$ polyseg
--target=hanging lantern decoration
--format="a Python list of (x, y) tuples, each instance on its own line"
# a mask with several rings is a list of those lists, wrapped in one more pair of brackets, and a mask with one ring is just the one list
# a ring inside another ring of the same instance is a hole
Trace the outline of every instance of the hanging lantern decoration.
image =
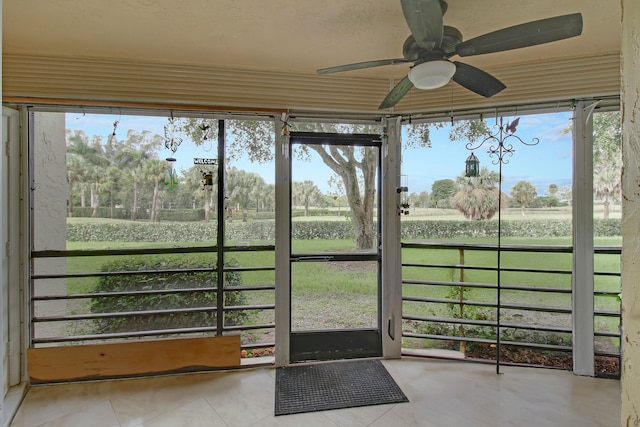
[(173, 166), (176, 160), (175, 158), (167, 158), (167, 167), (165, 171), (165, 184), (169, 190), (173, 190), (178, 183), (178, 179)]
[(207, 187), (211, 189), (213, 186), (213, 174), (214, 173), (210, 172), (201, 171), (202, 175), (202, 181), (203, 189), (204, 191)]
[(472, 152), (465, 162), (466, 165), (465, 174), (466, 177), (477, 177), (479, 174), (479, 160)]

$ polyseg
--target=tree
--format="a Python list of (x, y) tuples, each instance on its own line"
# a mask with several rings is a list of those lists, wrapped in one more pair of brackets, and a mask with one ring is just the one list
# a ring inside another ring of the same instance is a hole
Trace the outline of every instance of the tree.
[(455, 193), (456, 189), (456, 183), (451, 179), (443, 179), (434, 181), (431, 188), (431, 201), (434, 207), (447, 207), (449, 204), (449, 200), (451, 196)]
[[(491, 219), (498, 210), (499, 204), (499, 190), (496, 186), (500, 179), (499, 174), (484, 166), (477, 177), (466, 177), (464, 172), (456, 178), (456, 182), (457, 191), (451, 198), (452, 205), (464, 215), (468, 219), (480, 220)], [(506, 196), (502, 193), (502, 205), (506, 207)]]
[(415, 201), (416, 207), (427, 208), (428, 208), (430, 201), (431, 197), (428, 192), (425, 191), (421, 191), (417, 196)]
[(535, 187), (531, 183), (527, 181), (521, 180), (512, 187), (510, 191), (510, 195), (515, 202), (521, 206), (521, 215), (524, 216), (525, 214), (525, 206), (530, 203), (535, 199), (537, 195), (537, 191)]
[[(622, 162), (621, 158), (622, 134), (620, 111), (608, 111), (593, 113), (593, 191), (595, 197), (602, 200), (604, 204), (604, 216), (608, 219), (611, 203), (616, 199), (621, 199), (621, 170)], [(563, 131), (567, 133), (571, 132), (572, 128), (568, 127)]]
[(615, 197), (621, 193), (621, 179), (622, 157), (613, 157), (610, 161), (610, 163), (605, 163), (598, 165), (597, 171), (594, 170), (593, 185), (595, 197), (603, 201), (604, 208), (603, 213), (604, 218), (608, 219), (610, 215), (610, 207)]
[(318, 201), (322, 198), (322, 194), (319, 188), (310, 180), (306, 180), (303, 182), (292, 182), (292, 194), (294, 194), (296, 199), (302, 201), (304, 205), (305, 217), (309, 216), (309, 208), (310, 202), (314, 202)]
[[(307, 145), (306, 150), (314, 150), (326, 165), (342, 179), (353, 225), (357, 249), (371, 249), (375, 247), (376, 232), (374, 225), (374, 210), (376, 189), (377, 157), (377, 148), (371, 147)], [(227, 129), (228, 141), (227, 150), (230, 157), (242, 152), (247, 154), (251, 161), (260, 162), (272, 160), (275, 154), (274, 134), (282, 129), (274, 129), (272, 123), (258, 120), (229, 120)], [(380, 125), (352, 125), (309, 122), (298, 122), (295, 130), (320, 132), (381, 134)], [(457, 122), (452, 131), (452, 139), (458, 140), (463, 136), (469, 141), (474, 141), (481, 135), (486, 134), (486, 125), (483, 121), (471, 122)], [(203, 128), (217, 126), (217, 121), (210, 119), (182, 119), (181, 128), (196, 144), (203, 144)], [(426, 147), (430, 146), (429, 131), (430, 126), (442, 127), (442, 124), (415, 124), (408, 129), (409, 138), (404, 142), (406, 146), (417, 146)], [(307, 157), (309, 152), (302, 150), (300, 154)]]
[(559, 187), (558, 191), (557, 196), (560, 201), (569, 205), (570, 207), (572, 204), (572, 197), (573, 193), (571, 185), (569, 185), (565, 186)]
[(131, 192), (124, 197), (131, 209), (130, 216), (131, 220), (135, 222), (138, 208), (139, 188), (144, 179), (143, 165), (148, 160), (155, 156), (155, 152), (162, 143), (162, 137), (156, 134), (152, 134), (148, 131), (136, 132), (129, 129), (126, 141), (117, 141), (117, 145), (113, 147), (114, 153), (112, 163), (121, 170), (123, 182), (128, 183), (127, 188), (131, 188)]
[(330, 193), (332, 195), (334, 200), (337, 201), (338, 209), (338, 215), (341, 216), (341, 202), (343, 197), (345, 196), (344, 185), (342, 181), (338, 175), (334, 174), (329, 178), (328, 183), (329, 187), (334, 190)]
[(611, 204), (615, 199), (619, 199), (621, 195), (621, 172), (622, 168), (621, 135), (622, 131), (621, 126), (621, 120), (619, 111), (612, 112), (601, 112), (594, 114), (594, 173), (593, 184), (594, 196), (603, 201), (604, 206), (604, 210), (603, 214), (605, 219), (609, 218)]
[(144, 163), (143, 172), (144, 179), (152, 184), (153, 190), (150, 213), (150, 221), (155, 222), (159, 222), (159, 208), (161, 188), (160, 184), (164, 181), (165, 174), (167, 166), (165, 161), (158, 159), (149, 159)]

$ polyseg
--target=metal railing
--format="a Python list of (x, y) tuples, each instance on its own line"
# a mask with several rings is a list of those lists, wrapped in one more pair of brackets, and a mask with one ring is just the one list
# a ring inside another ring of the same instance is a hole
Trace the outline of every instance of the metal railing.
[[(570, 258), (558, 264), (568, 264), (569, 268), (546, 268), (535, 261), (543, 254), (571, 257), (572, 246), (500, 245), (503, 254), (526, 254), (530, 265), (515, 265), (505, 261), (499, 270), (494, 259), (483, 257), (484, 263), (468, 262), (475, 253), (476, 262), (481, 258), (476, 254), (484, 252), (497, 253), (498, 245), (437, 242), (402, 243), (403, 251), (420, 251), (423, 259), (428, 260), (430, 250), (448, 254), (448, 262), (440, 263), (418, 262), (403, 262), (403, 348), (428, 349), (438, 348), (455, 349), (472, 358), (496, 360), (495, 346), (498, 342), (496, 312), (500, 310), (500, 344), (509, 350), (500, 364), (548, 365), (553, 367), (559, 363), (571, 363), (572, 342), (571, 263)], [(613, 359), (595, 371), (605, 375), (619, 375), (620, 358), (621, 316), (618, 297), (620, 292), (620, 270), (617, 262), (617, 271), (598, 271), (594, 273), (596, 283), (594, 321), (598, 326), (595, 331), (596, 357)], [(564, 362), (558, 362), (562, 357), (546, 357), (549, 363), (542, 363), (513, 355), (526, 349), (530, 355), (534, 352), (565, 353)], [(621, 247), (595, 247), (594, 256), (620, 255)], [(609, 289), (598, 288), (599, 277), (617, 282), (617, 288), (609, 282)], [(497, 300), (497, 274), (502, 274), (500, 288), (504, 298)], [(536, 283), (525, 283), (528, 279)], [(535, 274), (542, 278), (534, 279)]]
[[(241, 334), (243, 350), (274, 349), (273, 334), (267, 332), (274, 329), (275, 296), (264, 298), (269, 301), (254, 302), (251, 293), (267, 292), (274, 295), (275, 283), (243, 285), (238, 279), (229, 285), (227, 278), (232, 274), (237, 278), (253, 272), (275, 271), (274, 265), (262, 266), (224, 265), (220, 272), (215, 257), (220, 252), (216, 246), (206, 247), (186, 247), (127, 249), (36, 251), (31, 252), (31, 286), (30, 299), (31, 321), (31, 346), (80, 344), (91, 342), (111, 342), (143, 337)], [(211, 266), (192, 268), (173, 267), (135, 270), (134, 268), (115, 271), (68, 271), (67, 263), (74, 258), (86, 260), (90, 257), (104, 257), (108, 261), (122, 256), (132, 260), (140, 256), (174, 256), (203, 254), (212, 256)], [(96, 291), (95, 283), (106, 278), (128, 280), (139, 284), (136, 289), (112, 291)], [(274, 245), (224, 247), (223, 256), (233, 253), (275, 251)], [(141, 307), (137, 304), (122, 304), (122, 309), (101, 312), (91, 307), (108, 300), (114, 302), (110, 307), (118, 306), (118, 301), (141, 301), (148, 301)], [(112, 328), (106, 332), (99, 324), (116, 324), (124, 319), (139, 321), (140, 326), (129, 330), (119, 331)], [(182, 281), (179, 287), (148, 286), (150, 281), (159, 284), (171, 281), (170, 277), (179, 277)], [(203, 286), (195, 286), (187, 280), (190, 276), (211, 277)], [(182, 323), (165, 322), (168, 327), (157, 327), (158, 323), (148, 320), (161, 318), (182, 319)], [(90, 281), (89, 289), (73, 290), (73, 282), (80, 280)], [(185, 327), (184, 320), (188, 315), (192, 318)], [(161, 297), (172, 301), (158, 304)], [(218, 289), (222, 290), (223, 297), (218, 298)], [(245, 313), (234, 318), (234, 313)], [(229, 299), (234, 304), (226, 304)]]

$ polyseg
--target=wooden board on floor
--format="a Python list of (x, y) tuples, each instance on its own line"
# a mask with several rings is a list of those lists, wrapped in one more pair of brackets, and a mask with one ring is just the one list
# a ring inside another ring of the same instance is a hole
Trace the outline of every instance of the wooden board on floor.
[(240, 337), (236, 335), (211, 337), (174, 339), (60, 347), (32, 348), (27, 351), (28, 372), (32, 383), (103, 379), (176, 372), (184, 372), (235, 367), (240, 366)]

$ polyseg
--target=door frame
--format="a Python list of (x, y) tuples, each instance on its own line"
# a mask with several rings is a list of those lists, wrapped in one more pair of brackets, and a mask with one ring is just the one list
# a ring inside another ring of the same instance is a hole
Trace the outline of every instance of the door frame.
[(331, 259), (337, 262), (344, 261), (377, 261), (376, 286), (377, 290), (376, 297), (376, 326), (372, 328), (302, 331), (293, 331), (289, 321), (289, 361), (294, 362), (359, 358), (366, 357), (382, 357), (382, 254), (381, 250), (382, 202), (382, 140), (379, 134), (348, 134), (305, 132), (292, 132), (289, 141), (289, 173), (292, 177), (288, 186), (288, 210), (289, 226), (291, 230), (291, 186), (293, 182), (293, 161), (292, 154), (294, 145), (324, 145), (366, 147), (372, 147), (378, 150), (376, 182), (377, 242), (374, 251), (361, 253), (343, 254), (334, 253), (326, 254), (291, 254), (291, 233), (289, 237), (289, 295), (287, 309), (290, 320), (292, 311), (292, 299), (291, 295), (292, 285), (291, 264), (298, 262), (312, 262), (317, 258), (325, 258), (329, 255)]
[[(400, 206), (401, 170), (401, 140), (402, 118), (398, 116), (384, 118), (380, 121), (372, 120), (371, 124), (380, 124), (382, 129), (382, 189), (382, 203), (380, 207), (382, 215), (382, 313), (383, 330), (382, 343), (383, 359), (401, 358), (402, 348), (402, 298), (401, 251), (400, 236), (401, 232), (399, 210)], [(289, 258), (290, 250), (290, 213), (289, 184), (290, 178), (289, 161), (290, 149), (288, 129), (291, 123), (288, 114), (274, 115), (275, 155), (275, 189), (276, 207), (275, 230), (276, 239), (275, 258), (275, 279), (276, 283), (275, 296), (275, 344), (276, 348), (275, 365), (281, 367), (289, 365), (289, 333), (291, 320), (289, 310), (290, 284)]]
[(24, 304), (21, 296), (23, 276), (21, 272), (23, 244), (21, 238), (25, 225), (21, 220), (24, 207), (21, 203), (21, 188), (22, 170), (21, 145), (20, 111), (3, 106), (3, 127), (6, 119), (8, 140), (4, 141), (6, 131), (3, 129), (3, 142), (2, 147), (3, 165), (2, 170), (3, 192), (3, 204), (7, 209), (2, 214), (3, 228), (6, 232), (2, 236), (2, 255), (7, 259), (6, 267), (8, 271), (3, 272), (3, 276), (8, 278), (6, 293), (2, 292), (2, 299), (6, 298), (7, 310), (0, 320), (1, 327), (6, 329), (8, 341), (2, 343), (1, 355), (6, 361), (6, 372), (2, 371), (3, 383), (9, 388), (21, 383), (23, 372), (23, 340), (24, 332), (21, 328), (22, 321), (24, 314)]

